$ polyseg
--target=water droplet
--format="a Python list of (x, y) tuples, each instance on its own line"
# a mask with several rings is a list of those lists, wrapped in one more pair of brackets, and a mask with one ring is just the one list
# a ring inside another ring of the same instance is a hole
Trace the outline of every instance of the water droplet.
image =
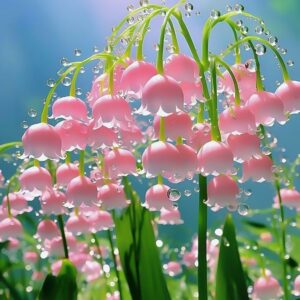
[(134, 17), (131, 17), (127, 19), (127, 23), (130, 25), (134, 24), (134, 21), (135, 23)]
[(230, 5), (226, 5), (225, 9), (226, 9), (227, 12), (231, 12), (232, 10), (232, 6)]
[(294, 61), (292, 60), (288, 60), (287, 63), (288, 66), (290, 67), (294, 66)]
[(37, 111), (32, 108), (30, 108), (28, 112), (28, 115), (33, 118), (37, 116)]
[(132, 4), (127, 6), (127, 11), (129, 11), (129, 12), (134, 10), (134, 6)]
[(81, 50), (76, 48), (75, 50), (74, 48), (74, 55), (78, 57), (82, 55), (82, 51)]
[(180, 199), (181, 195), (180, 191), (179, 191), (176, 189), (169, 189), (167, 193), (167, 195), (170, 201), (178, 201)]
[(244, 6), (240, 4), (235, 4), (234, 6), (234, 10), (238, 12), (240, 12), (244, 11)]
[(283, 55), (287, 54), (287, 49), (283, 48), (281, 48), (280, 51), (281, 54)]
[(268, 39), (269, 43), (273, 46), (275, 46), (278, 42), (278, 38), (274, 36), (270, 36)]
[(255, 46), (256, 54), (260, 56), (265, 54), (266, 52), (266, 48), (265, 46), (261, 44), (258, 44)]
[(61, 65), (65, 67), (69, 65), (69, 62), (67, 58), (63, 57), (60, 61)]
[(213, 9), (210, 14), (210, 17), (213, 19), (218, 19), (221, 15), (220, 11)]
[(249, 211), (249, 209), (248, 205), (244, 203), (240, 203), (238, 207), (238, 212), (241, 216), (245, 216), (248, 215)]
[(158, 44), (154, 44), (154, 50), (158, 52), (159, 50), (159, 45)]
[(184, 194), (186, 197), (190, 197), (192, 193), (190, 190), (186, 189), (184, 192)]
[(249, 29), (247, 26), (241, 26), (240, 30), (242, 34), (246, 35), (248, 33)]
[(191, 3), (186, 3), (184, 7), (187, 12), (188, 10), (188, 12), (192, 11), (194, 7), (193, 6)]
[(27, 122), (28, 121), (23, 121), (21, 124), (22, 128), (27, 129), (29, 126)]
[(245, 63), (245, 67), (251, 72), (256, 72), (256, 64), (254, 59), (250, 59)]
[(96, 53), (98, 53), (100, 51), (98, 47), (96, 46), (93, 47), (93, 52)]
[(229, 247), (230, 245), (230, 244), (226, 237), (223, 238), (223, 243), (225, 247)]
[(77, 96), (81, 96), (82, 94), (82, 89), (80, 88), (76, 88), (76, 94)]
[(71, 78), (67, 77), (66, 77), (62, 80), (62, 84), (67, 87), (71, 85)]
[(53, 88), (55, 84), (55, 80), (51, 79), (48, 79), (47, 82), (47, 86), (52, 88), (52, 86)]
[(255, 32), (259, 35), (260, 35), (264, 32), (264, 28), (260, 26), (256, 26), (255, 28)]

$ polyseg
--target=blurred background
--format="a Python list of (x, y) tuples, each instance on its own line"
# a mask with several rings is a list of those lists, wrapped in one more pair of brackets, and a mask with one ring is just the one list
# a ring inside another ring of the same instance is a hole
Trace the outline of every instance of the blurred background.
[[(30, 124), (37, 122), (37, 118), (30, 118), (27, 111), (34, 109), (40, 114), (43, 101), (49, 89), (46, 83), (49, 78), (56, 78), (56, 73), (61, 67), (60, 60), (64, 57), (71, 61), (78, 59), (74, 54), (74, 49), (80, 49), (82, 53), (81, 58), (91, 55), (95, 46), (101, 50), (105, 47), (107, 38), (111, 33), (113, 27), (126, 15), (128, 5), (138, 6), (138, 0), (59, 0), (44, 1), (36, 0), (11, 0), (9, 1), (0, 1), (0, 35), (1, 39), (0, 54), (1, 59), (0, 70), (0, 104), (0, 144), (9, 141), (20, 140), (24, 131), (23, 122)], [(273, 35), (278, 38), (280, 47), (287, 50), (284, 60), (293, 66), (288, 67), (292, 78), (300, 81), (300, 25), (299, 18), (300, 0), (256, 0), (238, 2), (245, 6), (245, 10), (261, 17)], [(204, 20), (209, 16), (212, 9), (216, 9), (225, 12), (225, 6), (237, 4), (233, 1), (201, 0), (191, 2), (194, 7), (190, 17), (185, 18), (191, 29), (196, 43), (200, 49), (201, 32)], [(293, 160), (300, 151), (300, 141), (299, 137), (300, 119), (296, 114), (285, 126), (276, 125), (271, 129), (278, 139), (278, 145), (287, 149), (286, 157)], [(183, 225), (172, 229), (184, 239), (190, 237), (190, 233), (195, 232), (196, 226), (197, 196), (193, 193), (191, 197), (183, 196), (179, 204), (182, 209), (183, 218), (189, 226)], [(267, 88), (273, 92), (276, 88), (276, 81), (282, 81), (275, 57), (269, 53), (261, 59)], [(271, 205), (274, 193), (271, 184), (256, 184), (252, 195), (248, 201), (249, 207), (267, 207)], [(224, 28), (219, 28), (213, 36), (211, 44), (212, 50), (222, 50), (231, 42), (231, 34)], [(154, 60), (157, 31), (152, 30), (146, 44), (146, 55), (150, 60)], [(82, 87), (85, 92), (89, 90), (93, 73)], [(254, 31), (255, 24), (249, 22), (250, 31)], [(166, 4), (172, 5), (176, 1), (166, 0)], [(211, 219), (215, 219), (220, 213), (216, 213)], [(182, 192), (187, 187), (182, 185)], [(65, 93), (69, 92), (66, 87)]]

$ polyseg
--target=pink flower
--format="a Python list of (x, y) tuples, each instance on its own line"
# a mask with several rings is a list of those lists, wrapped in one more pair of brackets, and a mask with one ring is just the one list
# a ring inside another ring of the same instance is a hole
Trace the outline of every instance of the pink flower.
[(225, 144), (221, 142), (214, 141), (210, 141), (205, 144), (201, 148), (198, 153), (198, 167), (201, 173), (205, 175), (211, 174), (214, 175), (231, 172), (233, 171), (233, 154), (229, 147)]
[(160, 216), (158, 220), (158, 223), (162, 225), (179, 225), (184, 223), (181, 217), (179, 209), (177, 208), (168, 209), (162, 208), (160, 212)]
[(243, 165), (243, 173), (242, 182), (244, 182), (250, 179), (251, 178), (255, 181), (260, 182), (267, 181), (271, 181), (273, 177), (273, 174), (272, 169), (273, 165), (272, 161), (270, 157), (265, 155), (260, 156), (262, 157), (256, 158), (252, 158), (249, 160), (244, 162)]
[(161, 116), (167, 116), (178, 111), (183, 109), (183, 103), (184, 97), (183, 92), (179, 84), (172, 78), (165, 75), (159, 75), (154, 76), (147, 82), (142, 91), (142, 96), (141, 107), (139, 110), (140, 113), (147, 114), (151, 114)]
[(43, 240), (48, 239), (50, 240), (54, 238), (59, 236), (60, 234), (59, 230), (56, 224), (56, 223), (51, 220), (43, 220), (38, 224), (37, 231), (37, 235)]
[(286, 82), (285, 82), (279, 86), (275, 93), (281, 100), (283, 104), (285, 113), (289, 113), (293, 114), (298, 113), (300, 112), (300, 82), (296, 81), (288, 81)]
[(62, 158), (62, 142), (60, 137), (53, 126), (43, 123), (39, 123), (30, 126), (25, 132), (22, 138), (23, 145), (24, 149), (24, 156), (32, 157), (41, 161), (44, 161), (48, 159), (52, 159), (53, 160)]
[(57, 118), (72, 119), (82, 121), (87, 121), (87, 113), (88, 113), (86, 105), (83, 101), (77, 98), (70, 96), (66, 96), (68, 97), (63, 97), (58, 99), (53, 103), (52, 110), (52, 115), (56, 120)]
[(6, 218), (0, 222), (0, 240), (4, 241), (9, 239), (10, 238), (19, 238), (21, 237), (23, 233), (23, 229), (22, 225), (19, 220), (13, 217), (12, 218), (8, 217), (9, 218)]
[(208, 205), (213, 206), (218, 205), (216, 206), (223, 207), (229, 206), (236, 207), (237, 205), (237, 197), (239, 193), (239, 189), (237, 184), (230, 176), (224, 175), (220, 175), (218, 176), (213, 178), (208, 184), (208, 197), (207, 201)]
[(57, 184), (61, 185), (62, 186), (67, 186), (72, 179), (78, 176), (79, 176), (79, 171), (78, 166), (72, 163), (66, 163), (61, 165), (57, 168), (56, 173)]
[(182, 271), (181, 264), (179, 262), (173, 261), (171, 261), (169, 262), (163, 266), (164, 271), (170, 276), (173, 277), (180, 274)]
[(97, 187), (88, 177), (84, 176), (78, 176), (71, 180), (67, 187), (67, 189), (66, 193), (68, 201), (77, 207), (83, 204), (87, 206), (90, 206), (97, 202)]
[(48, 189), (44, 191), (40, 198), (41, 202), (41, 206), (44, 214), (53, 214), (57, 215), (65, 213), (66, 211), (63, 205), (67, 202), (66, 195), (63, 193), (50, 188), (50, 190), (48, 187)]
[[(288, 207), (297, 209), (298, 211), (300, 208), (300, 193), (295, 189), (290, 189), (284, 188), (280, 190), (281, 199), (283, 204), (284, 205)], [(277, 207), (278, 207), (279, 203), (279, 198), (277, 194), (274, 198), (274, 206)]]
[(261, 277), (259, 278), (255, 281), (253, 289), (253, 295), (255, 300), (262, 300), (275, 299), (281, 296), (282, 293), (281, 288), (279, 283), (274, 277), (270, 275), (271, 276)]
[(141, 93), (142, 89), (146, 83), (149, 79), (157, 74), (157, 73), (156, 69), (154, 65), (144, 61), (135, 61), (125, 69), (122, 75), (121, 81), (122, 85), (122, 88), (126, 91), (130, 92), (134, 97), (139, 98), (141, 97)]
[(145, 203), (147, 207), (150, 211), (158, 211), (162, 209), (163, 208), (170, 210), (174, 207), (173, 206), (168, 196), (168, 192), (170, 189), (170, 187), (162, 184), (156, 184), (148, 189), (145, 196)]

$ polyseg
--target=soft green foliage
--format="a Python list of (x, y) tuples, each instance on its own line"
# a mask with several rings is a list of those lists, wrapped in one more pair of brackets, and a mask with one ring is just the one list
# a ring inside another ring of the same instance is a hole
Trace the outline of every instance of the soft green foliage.
[(229, 214), (226, 219), (223, 230), (223, 235), (221, 240), (219, 257), (216, 278), (216, 300), (244, 300), (248, 299), (247, 286), (245, 280), (245, 275), (243, 271), (237, 244), (234, 225), (231, 214)]
[(118, 218), (116, 218), (116, 225), (117, 241), (121, 262), (129, 287), (131, 294), (133, 300), (151, 300), (156, 299), (165, 300), (169, 300), (170, 296), (167, 287), (163, 274), (158, 251), (155, 242), (155, 238), (151, 221), (151, 214), (144, 208), (140, 204), (135, 193), (131, 189), (128, 183), (125, 183), (125, 189), (132, 202), (125, 212)]
[(65, 258), (62, 263), (62, 267), (57, 277), (50, 274), (46, 277), (42, 288), (39, 295), (39, 300), (77, 300), (77, 288), (76, 277), (77, 273), (76, 269), (70, 261)]

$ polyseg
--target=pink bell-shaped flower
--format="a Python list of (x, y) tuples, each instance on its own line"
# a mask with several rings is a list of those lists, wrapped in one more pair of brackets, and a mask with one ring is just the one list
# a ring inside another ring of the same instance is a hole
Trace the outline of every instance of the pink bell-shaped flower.
[(300, 82), (296, 81), (287, 81), (280, 85), (277, 89), (275, 93), (281, 100), (284, 106), (284, 112), (293, 114), (298, 113), (300, 112)]
[(90, 282), (96, 280), (97, 278), (98, 280), (101, 275), (102, 270), (100, 265), (98, 262), (94, 261), (86, 261), (85, 265), (83, 266), (82, 271), (85, 275), (87, 282)]
[(241, 162), (251, 159), (253, 156), (257, 157), (261, 155), (260, 146), (260, 140), (257, 135), (254, 134), (244, 133), (243, 134), (237, 135), (230, 134), (227, 138), (227, 142), (233, 154), (236, 161)]
[(43, 193), (40, 198), (41, 202), (41, 205), (43, 213), (48, 215), (52, 214), (57, 215), (65, 213), (65, 209), (63, 205), (65, 204), (67, 200), (65, 194), (59, 191), (57, 191), (53, 189), (48, 189), (43, 192)]
[(7, 210), (7, 200), (9, 199), (10, 206), (12, 215), (15, 216), (19, 214), (21, 214), (25, 212), (29, 212), (32, 211), (32, 207), (28, 206), (28, 203), (26, 198), (22, 193), (18, 192), (13, 192), (15, 193), (10, 193), (6, 196), (3, 198), (2, 207), (3, 205), (3, 210)]
[(19, 220), (13, 217), (12, 218), (8, 217), (9, 218), (6, 218), (0, 222), (0, 240), (5, 241), (9, 239), (10, 238), (19, 238), (21, 237), (23, 233), (23, 229), (22, 225)]
[(163, 264), (163, 268), (165, 272), (165, 273), (172, 277), (173, 277), (180, 274), (182, 271), (181, 264), (179, 262), (173, 261), (171, 261), (164, 265)]
[(83, 253), (79, 253), (73, 252), (75, 253), (70, 253), (69, 258), (70, 260), (79, 272), (82, 272), (83, 267), (85, 266), (86, 262), (92, 259), (92, 258), (89, 254)]
[[(283, 204), (284, 205), (288, 207), (297, 209), (298, 211), (300, 208), (300, 193), (295, 189), (290, 189), (284, 188), (280, 190), (281, 199)], [(277, 194), (274, 198), (274, 206), (277, 207), (279, 206), (279, 198)]]
[(83, 101), (75, 97), (71, 96), (67, 96), (67, 97), (58, 98), (53, 104), (52, 109), (52, 115), (56, 120), (57, 118), (72, 119), (82, 121), (87, 121), (87, 113), (88, 113), (86, 105)]
[(273, 165), (272, 161), (270, 157), (266, 155), (262, 155), (261, 157), (257, 158), (252, 158), (249, 160), (244, 162), (243, 165), (243, 173), (242, 182), (244, 182), (252, 178), (252, 180), (259, 182), (268, 181), (272, 181), (273, 175), (272, 169)]
[(108, 78), (107, 73), (104, 73), (99, 76), (93, 81), (91, 90), (88, 94), (87, 99), (90, 107), (92, 108), (97, 100), (101, 97), (107, 94), (108, 94)]
[(117, 144), (118, 143), (118, 139), (117, 134), (113, 129), (114, 128), (108, 128), (104, 126), (98, 127), (99, 128), (94, 128), (94, 122), (93, 122), (89, 124), (88, 137), (88, 143), (94, 150), (96, 149), (108, 147), (112, 147), (112, 146)]
[(208, 184), (208, 195), (207, 204), (210, 206), (214, 206), (216, 205), (220, 207), (224, 207), (229, 206), (236, 207), (237, 205), (237, 197), (239, 193), (239, 189), (237, 184), (230, 176), (224, 175), (220, 175), (218, 176), (213, 178)]
[(119, 129), (120, 138), (119, 141), (116, 143), (124, 147), (130, 148), (134, 147), (137, 143), (142, 143), (144, 138), (143, 135), (143, 134), (139, 127), (133, 123), (127, 123), (131, 125), (129, 126), (121, 126)]
[(211, 141), (203, 145), (203, 147), (199, 150), (198, 155), (198, 167), (200, 171), (203, 175), (210, 175), (208, 174), (216, 175), (224, 173), (233, 172), (233, 156), (232, 152), (229, 147), (225, 143), (215, 141)]
[(51, 176), (48, 170), (42, 167), (38, 167), (34, 166), (27, 169), (20, 175), (19, 179), (21, 187), (21, 191), (25, 194), (26, 199), (31, 200), (35, 197), (40, 196), (45, 189), (53, 187), (52, 186), (52, 181)]
[(47, 220), (43, 220), (38, 224), (37, 231), (37, 235), (43, 240), (47, 239), (50, 240), (54, 238), (59, 236), (60, 234), (59, 230), (55, 222), (51, 221), (53, 220), (45, 219)]
[(72, 179), (78, 176), (79, 176), (79, 170), (78, 166), (72, 163), (66, 163), (61, 165), (57, 168), (56, 173), (57, 184), (63, 186), (67, 186)]
[(175, 146), (178, 152), (177, 156), (176, 164), (173, 166), (173, 170), (164, 172), (164, 177), (166, 177), (170, 182), (177, 183), (183, 181), (185, 178), (193, 176), (197, 169), (197, 164), (198, 164), (196, 151), (191, 147), (187, 145), (183, 144), (180, 144)]
[(184, 104), (188, 106), (192, 106), (196, 104), (198, 102), (196, 101), (204, 102), (205, 100), (203, 94), (202, 84), (195, 82), (181, 82), (179, 84), (183, 92), (184, 96)]
[(294, 281), (294, 284), (293, 295), (298, 296), (300, 296), (300, 275), (296, 276), (296, 277)]
[(92, 206), (97, 200), (97, 187), (88, 177), (84, 176), (78, 176), (71, 180), (67, 187), (67, 189), (66, 193), (68, 201), (74, 205), (74, 206), (78, 207), (82, 204), (86, 205), (87, 206)]
[(232, 134), (255, 133), (256, 129), (255, 118), (251, 111), (250, 111), (248, 107), (242, 106), (231, 106), (222, 112), (219, 117), (219, 126), (222, 133), (225, 134), (231, 133)]
[(260, 238), (263, 242), (268, 243), (272, 242), (273, 238), (272, 233), (268, 232), (263, 232), (260, 234)]
[(91, 224), (91, 230), (94, 232), (96, 232), (109, 229), (114, 227), (114, 224), (113, 219), (110, 213), (106, 211), (102, 210), (96, 210), (89, 218), (89, 220)]
[(163, 75), (158, 74), (154, 76), (147, 82), (142, 91), (142, 96), (141, 107), (139, 110), (140, 113), (147, 114), (151, 113), (152, 114), (160, 116), (167, 116), (178, 111), (183, 109), (183, 105), (184, 97), (183, 92), (180, 86), (173, 78)]
[(24, 253), (23, 258), (25, 263), (30, 264), (34, 264), (39, 261), (39, 256), (36, 252), (32, 251), (28, 251)]
[(188, 139), (188, 144), (192, 147), (197, 151), (205, 144), (211, 141), (211, 131), (210, 126), (209, 124), (201, 123), (196, 123), (192, 128), (192, 134), (189, 140)]
[(246, 105), (255, 117), (256, 124), (257, 126), (261, 124), (267, 126), (272, 126), (276, 120), (278, 123), (283, 124), (288, 120), (284, 114), (284, 107), (282, 102), (280, 98), (276, 95), (272, 93), (264, 91), (259, 91), (252, 95), (247, 101)]
[(142, 161), (144, 169), (147, 173), (147, 176), (154, 176), (162, 174), (167, 171), (172, 172), (173, 168), (176, 164), (178, 156), (178, 152), (177, 148), (173, 145), (167, 142), (157, 141), (148, 146), (145, 150), (142, 156)]
[(170, 189), (170, 187), (162, 184), (156, 184), (148, 189), (145, 196), (145, 204), (147, 208), (151, 211), (158, 211), (162, 209), (163, 208), (170, 210), (173, 208), (172, 202), (170, 200), (168, 196), (168, 192)]
[(98, 192), (98, 201), (100, 201), (102, 209), (103, 208), (109, 210), (120, 208), (120, 209), (125, 207), (128, 206), (128, 202), (125, 195), (123, 187), (117, 184), (111, 183), (110, 183), (101, 187)]
[(24, 149), (24, 156), (29, 156), (41, 161), (44, 161), (48, 159), (52, 159), (53, 160), (62, 158), (61, 152), (62, 154), (62, 142), (60, 137), (53, 126), (45, 123), (39, 123), (30, 126), (25, 132), (22, 137), (22, 141)]
[(65, 151), (72, 151), (76, 149), (83, 150), (86, 148), (88, 136), (88, 130), (87, 125), (79, 121), (75, 120), (66, 120), (57, 124), (55, 127), (61, 139), (62, 143), (62, 150)]
[(114, 293), (113, 291), (113, 294), (108, 293), (106, 296), (106, 300), (120, 300), (120, 296), (119, 291), (115, 291)]
[(179, 225), (184, 223), (182, 219), (181, 218), (180, 212), (178, 208), (173, 208), (169, 210), (164, 208), (162, 208), (160, 212), (160, 216), (158, 220), (158, 224), (165, 225)]
[(92, 108), (93, 112), (93, 116), (95, 123), (94, 129), (103, 126), (110, 128), (115, 126), (119, 126), (123, 122), (125, 123), (132, 122), (131, 108), (128, 102), (124, 99), (118, 96), (105, 95), (97, 100)]
[(125, 69), (122, 75), (121, 81), (122, 87), (124, 90), (129, 92), (135, 96), (135, 97), (140, 98), (141, 96), (141, 91), (144, 86), (149, 79), (157, 74), (157, 73), (156, 69), (154, 65), (144, 61), (135, 61), (129, 66)]
[(193, 251), (188, 252), (188, 251), (184, 253), (182, 260), (183, 263), (186, 267), (191, 268), (196, 266), (197, 256), (197, 252)]
[(85, 217), (83, 215), (79, 214), (80, 215), (71, 215), (69, 219), (68, 219), (66, 223), (66, 227), (67, 231), (73, 233), (71, 234), (78, 235), (88, 233), (90, 232), (90, 224), (89, 220)]
[(110, 178), (117, 178), (117, 177), (136, 173), (136, 161), (134, 155), (129, 151), (125, 149), (122, 149), (118, 148), (120, 149), (115, 149), (107, 152), (104, 156), (104, 164), (105, 172), (108, 176)]
[[(177, 112), (179, 113), (174, 113), (164, 118), (165, 127), (165, 131), (166, 137), (174, 141), (179, 137), (183, 137), (183, 138), (187, 139), (191, 136), (192, 132), (192, 126), (193, 126), (191, 118), (188, 113), (182, 112)], [(156, 116), (155, 116), (153, 124), (155, 132), (155, 136), (159, 138), (160, 122), (160, 117)]]
[(277, 299), (281, 296), (282, 292), (279, 282), (272, 276), (270, 275), (271, 276), (262, 277), (258, 278), (254, 283), (253, 290), (253, 299), (258, 300), (264, 300)]
[[(240, 93), (240, 95), (243, 101), (246, 102), (252, 94), (256, 92), (256, 72), (253, 72), (243, 64), (236, 64), (231, 67), (231, 69), (237, 81), (239, 87)], [(230, 94), (234, 94), (234, 85), (231, 77), (228, 71), (226, 70), (223, 74), (222, 78), (220, 82), (220, 86), (224, 89), (224, 91)]]
[(180, 82), (194, 82), (195, 80), (199, 75), (199, 69), (197, 64), (194, 59), (186, 55), (182, 54), (173, 54), (167, 58), (165, 63), (164, 66), (164, 74), (173, 78), (177, 81)]

